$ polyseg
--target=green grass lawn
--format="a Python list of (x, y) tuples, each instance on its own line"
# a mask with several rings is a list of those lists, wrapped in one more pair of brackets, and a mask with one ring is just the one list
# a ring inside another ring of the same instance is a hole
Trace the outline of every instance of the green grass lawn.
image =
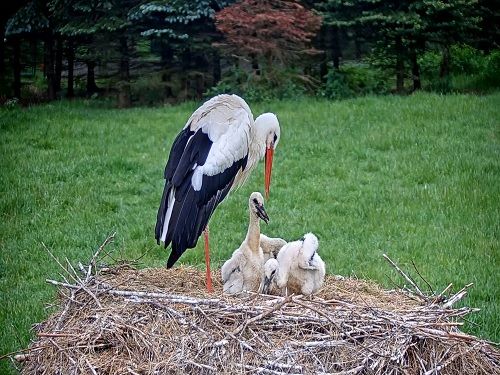
[[(471, 316), (464, 330), (494, 341), (500, 341), (499, 260), (500, 240), (500, 93), (486, 96), (422, 94), (406, 97), (373, 97), (337, 102), (310, 100), (263, 103), (252, 106), (255, 115), (265, 111), (277, 112), (282, 128), (282, 136), (275, 157), (270, 201), (265, 204), (272, 221), (262, 229), (266, 234), (292, 240), (311, 230), (320, 238), (320, 254), (327, 263), (327, 272), (375, 280), (387, 287), (393, 287), (391, 279), (402, 282), (381, 256), (384, 252), (413, 275), (412, 260), (435, 290), (442, 290), (451, 282), (455, 291), (471, 281), (475, 284), (464, 304), (482, 309)], [(116, 240), (111, 246), (116, 257), (139, 260), (140, 267), (162, 267), (169, 254), (153, 240), (156, 213), (163, 187), (163, 168), (173, 139), (197, 105), (193, 103), (172, 107), (120, 110), (103, 108), (98, 103), (78, 101), (48, 104), (26, 109), (1, 110), (0, 115), (0, 294), (0, 354), (26, 347), (31, 336), (30, 326), (47, 318), (46, 306), (54, 300), (55, 289), (45, 283), (45, 278), (58, 278), (58, 267), (44, 249), (44, 245), (63, 260), (65, 256), (73, 263), (87, 261), (106, 236), (116, 230)], [(210, 223), (213, 266), (220, 267), (244, 238), (247, 224), (247, 200), (250, 192), (263, 189), (263, 167), (261, 163), (244, 187), (233, 193), (216, 211)], [(178, 263), (203, 264), (202, 240), (197, 249), (187, 251)], [(11, 366), (4, 360), (0, 365), (0, 373)]]

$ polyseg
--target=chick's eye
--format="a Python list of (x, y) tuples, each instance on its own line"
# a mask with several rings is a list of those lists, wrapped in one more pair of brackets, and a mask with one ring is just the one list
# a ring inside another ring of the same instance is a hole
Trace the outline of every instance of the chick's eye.
[(257, 199), (255, 198), (254, 197), (253, 201), (257, 206), (259, 203)]
[(271, 275), (274, 275), (276, 272), (276, 270), (273, 270), (271, 273)]

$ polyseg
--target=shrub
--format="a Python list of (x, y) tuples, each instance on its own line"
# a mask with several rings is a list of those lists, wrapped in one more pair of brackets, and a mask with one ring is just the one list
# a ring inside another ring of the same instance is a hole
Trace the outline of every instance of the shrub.
[(354, 93), (349, 86), (347, 79), (346, 74), (339, 70), (332, 69), (327, 72), (327, 80), (322, 95), (330, 99), (341, 99), (353, 97)]
[[(451, 46), (450, 49), (450, 74), (479, 74), (484, 68), (486, 63), (486, 59), (482, 52), (470, 46), (463, 44)], [(422, 75), (429, 77), (437, 77), (439, 76), (442, 59), (442, 53), (438, 51), (434, 50), (425, 52), (419, 59), (419, 63)]]
[(3, 106), (4, 108), (12, 110), (13, 109), (17, 109), (19, 106), (19, 99), (14, 97), (14, 98), (7, 99), (3, 100), (4, 99), (2, 96), (2, 100)]
[(493, 85), (497, 87), (500, 86), (500, 50), (498, 49), (493, 51), (486, 57), (486, 61), (484, 69), (482, 74), (484, 78), (489, 81)]
[(307, 76), (301, 75), (291, 70), (278, 70), (266, 76), (257, 75), (243, 69), (235, 69), (230, 72), (216, 85), (207, 90), (204, 94), (205, 97), (209, 97), (223, 93), (231, 93), (240, 95), (251, 101), (264, 101), (274, 99), (288, 99), (300, 97), (314, 91), (315, 85)]
[(390, 77), (381, 70), (368, 64), (359, 63), (345, 64), (338, 70), (331, 68), (327, 75), (327, 79), (322, 95), (332, 99), (340, 99), (375, 94), (379, 95), (387, 94), (390, 90)]
[(205, 97), (211, 97), (220, 94), (233, 94), (242, 95), (242, 87), (244, 82), (248, 80), (248, 74), (239, 68), (235, 68), (230, 71), (226, 72), (221, 80), (215, 85), (206, 90), (203, 95)]
[(418, 59), (418, 63), (420, 67), (420, 71), (422, 78), (427, 79), (435, 79), (439, 77), (441, 61), (442, 61), (442, 54), (437, 51), (428, 51), (421, 55)]
[(453, 82), (452, 78), (450, 75), (442, 77), (441, 78), (438, 73), (438, 75), (437, 76), (430, 79), (427, 88), (430, 92), (431, 91), (443, 94), (451, 93), (454, 89), (455, 88)]
[(429, 51), (425, 53), (419, 58), (419, 62), (422, 76), (426, 89), (445, 93), (455, 90), (462, 91), (483, 91), (500, 86), (500, 50), (495, 50), (488, 55), (485, 55), (480, 51), (470, 46), (461, 44), (450, 47), (450, 75), (446, 77), (439, 77), (442, 58), (442, 54), (437, 51)]
[(161, 103), (165, 100), (165, 96), (166, 84), (162, 80), (160, 74), (151, 74), (151, 75), (143, 77), (138, 78), (137, 80), (133, 81), (130, 87), (131, 101), (139, 105), (152, 105)]
[(455, 45), (450, 48), (451, 62), (450, 71), (451, 69), (452, 74), (480, 74), (484, 68), (486, 64), (486, 60), (482, 52), (468, 45), (462, 44), (458, 44), (460, 45)]

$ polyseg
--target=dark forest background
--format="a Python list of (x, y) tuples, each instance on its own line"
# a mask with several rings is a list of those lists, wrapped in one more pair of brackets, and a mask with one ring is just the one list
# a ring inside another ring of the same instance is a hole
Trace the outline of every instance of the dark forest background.
[(290, 98), (308, 95), (339, 99), (370, 94), (409, 93), (416, 90), (478, 92), (490, 91), (500, 86), (499, 2), (482, 0), (428, 0), (406, 1), (358, 0), (296, 1), (274, 0), (188, 0), (34, 0), (4, 3), (0, 23), (0, 102), (4, 105), (30, 104), (64, 98), (85, 97), (109, 100), (120, 107), (172, 103), (201, 98), (224, 92), (237, 93), (250, 100), (265, 100), (269, 98)]

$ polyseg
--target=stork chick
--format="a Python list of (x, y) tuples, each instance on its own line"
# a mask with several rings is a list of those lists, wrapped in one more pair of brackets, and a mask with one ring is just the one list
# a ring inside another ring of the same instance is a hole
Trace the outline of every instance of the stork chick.
[(311, 233), (307, 233), (301, 240), (288, 243), (282, 248), (278, 254), (277, 259), (269, 259), (264, 266), (265, 272), (261, 287), (262, 293), (282, 294), (283, 289), (286, 289), (288, 293), (299, 293), (305, 295), (310, 295), (318, 291), (323, 284), (325, 275), (325, 265), (317, 251), (319, 245), (317, 237)]
[(261, 233), (260, 238), (260, 245), (262, 249), (264, 256), (264, 262), (272, 258), (276, 258), (278, 254), (282, 247), (288, 243), (283, 239), (278, 237), (274, 238), (269, 237)]
[(250, 195), (249, 202), (249, 224), (247, 234), (245, 239), (238, 249), (234, 251), (231, 258), (225, 262), (221, 269), (223, 284), (223, 289), (225, 293), (234, 294), (244, 291), (258, 291), (263, 275), (264, 257), (262, 249), (260, 246), (260, 218), (267, 223), (269, 219), (264, 207), (264, 199), (260, 193), (255, 192)]
[(259, 289), (260, 293), (272, 295), (285, 295), (283, 288), (279, 288), (277, 284), (277, 274), (279, 271), (279, 264), (277, 260), (273, 257), (272, 257), (266, 261), (264, 265), (264, 276)]

